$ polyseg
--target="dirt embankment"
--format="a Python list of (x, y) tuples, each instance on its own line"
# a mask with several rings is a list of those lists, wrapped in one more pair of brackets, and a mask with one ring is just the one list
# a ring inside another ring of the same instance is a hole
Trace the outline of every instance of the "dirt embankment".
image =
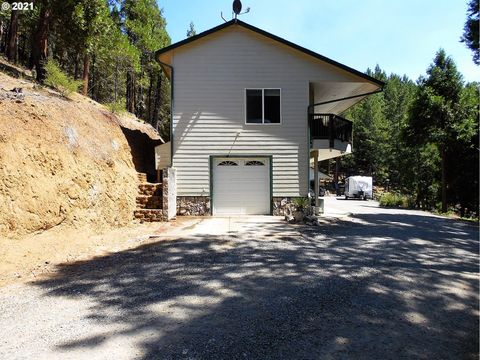
[[(115, 226), (122, 226), (132, 222), (137, 186), (137, 179), (129, 145), (116, 119), (100, 105), (75, 93), (71, 100), (63, 98), (51, 91), (35, 87), (32, 83), (0, 73), (0, 236), (14, 237), (47, 229), (62, 224), (78, 227), (86, 226), (100, 230)], [(13, 88), (22, 88), (22, 94), (16, 94)]]

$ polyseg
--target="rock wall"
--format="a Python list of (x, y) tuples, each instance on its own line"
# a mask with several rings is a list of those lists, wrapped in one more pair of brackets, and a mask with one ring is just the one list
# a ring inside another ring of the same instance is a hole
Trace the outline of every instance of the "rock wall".
[(295, 211), (295, 207), (291, 200), (294, 198), (288, 197), (273, 197), (273, 215), (276, 216), (281, 216), (290, 215)]
[(24, 98), (15, 100), (4, 98), (0, 100), (0, 236), (10, 237), (45, 230), (60, 224), (69, 224), (77, 227), (86, 226), (100, 228), (125, 225), (132, 221), (137, 189), (137, 180), (130, 147), (119, 125), (109, 117), (101, 106), (81, 96), (65, 99), (0, 73), (0, 92), (18, 86), (23, 88)]
[[(273, 216), (290, 216), (296, 211), (296, 207), (291, 200), (296, 199), (293, 197), (273, 197)], [(313, 207), (309, 206), (303, 211), (306, 215), (313, 215)]]
[(210, 198), (206, 196), (177, 196), (177, 215), (182, 215), (186, 216), (190, 215), (195, 216), (201, 216), (210, 215)]

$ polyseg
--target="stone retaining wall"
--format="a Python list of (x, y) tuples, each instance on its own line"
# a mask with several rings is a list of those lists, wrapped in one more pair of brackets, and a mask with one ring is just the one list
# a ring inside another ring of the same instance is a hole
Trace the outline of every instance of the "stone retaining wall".
[[(206, 196), (178, 196), (176, 205), (177, 211), (177, 215), (205, 216), (211, 215), (211, 208), (210, 197)], [(273, 216), (279, 216), (292, 215), (296, 209), (295, 205), (292, 203), (293, 197), (273, 197)], [(312, 214), (312, 208), (310, 206), (303, 212), (307, 215)]]
[(201, 216), (210, 215), (210, 197), (206, 196), (178, 196), (177, 199), (177, 215), (183, 215), (187, 216), (190, 215), (197, 216)]
[[(296, 210), (296, 206), (292, 202), (295, 197), (273, 197), (273, 215), (276, 216), (285, 216), (285, 215), (289, 216), (293, 214)], [(311, 215), (313, 212), (313, 208), (310, 206), (304, 211), (305, 215)]]

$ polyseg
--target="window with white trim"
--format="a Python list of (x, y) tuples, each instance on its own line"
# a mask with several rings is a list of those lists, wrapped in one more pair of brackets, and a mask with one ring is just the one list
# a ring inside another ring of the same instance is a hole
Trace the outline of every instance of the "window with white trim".
[(281, 121), (281, 93), (280, 89), (246, 89), (246, 124), (279, 124)]

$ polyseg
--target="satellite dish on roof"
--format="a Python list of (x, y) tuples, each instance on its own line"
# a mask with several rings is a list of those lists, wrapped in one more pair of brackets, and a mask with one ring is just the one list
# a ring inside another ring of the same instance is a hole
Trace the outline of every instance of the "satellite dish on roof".
[[(249, 12), (250, 11), (250, 7), (247, 7), (247, 8), (243, 13), (241, 12), (242, 8), (242, 4), (240, 0), (234, 0), (232, 6), (233, 11), (232, 14), (232, 18), (237, 19), (237, 16), (245, 14)], [(221, 16), (224, 21), (227, 22), (227, 20), (223, 17), (223, 13), (221, 11)]]
[(242, 9), (242, 5), (240, 0), (234, 0), (232, 5), (233, 11), (235, 14), (235, 18), (240, 14)]

